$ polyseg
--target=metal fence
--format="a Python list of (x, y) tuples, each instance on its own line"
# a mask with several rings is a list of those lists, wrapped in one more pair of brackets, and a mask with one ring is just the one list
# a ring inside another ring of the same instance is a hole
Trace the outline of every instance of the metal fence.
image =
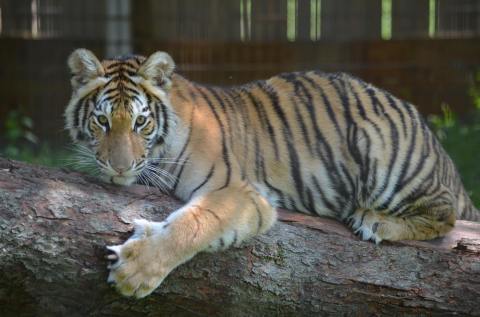
[(70, 92), (68, 75), (65, 64), (66, 57), (76, 47), (88, 47), (101, 57), (112, 56), (134, 52), (148, 54), (156, 50), (169, 51), (176, 61), (180, 72), (195, 80), (225, 85), (238, 83), (269, 76), (278, 72), (303, 69), (322, 69), (328, 71), (348, 71), (393, 92), (398, 96), (413, 102), (425, 113), (437, 112), (444, 101), (458, 112), (465, 112), (473, 106), (468, 93), (469, 81), (480, 65), (480, 1), (476, 0), (159, 0), (0, 0), (0, 124), (8, 111), (19, 108), (34, 119), (38, 135), (54, 144), (62, 144), (66, 139), (62, 131), (62, 113)]
[[(122, 0), (0, 0), (0, 37), (101, 39), (112, 42), (131, 43), (131, 22), (135, 22), (134, 29), (138, 39), (153, 38), (158, 40), (231, 41), (306, 41), (423, 38), (465, 38), (478, 36), (480, 32), (480, 1), (476, 0), (258, 0), (146, 0), (140, 1)], [(127, 49), (120, 46), (120, 51)]]

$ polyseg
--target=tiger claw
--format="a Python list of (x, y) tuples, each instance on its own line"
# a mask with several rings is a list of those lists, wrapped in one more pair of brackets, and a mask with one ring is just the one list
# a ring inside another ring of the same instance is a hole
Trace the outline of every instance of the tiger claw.
[(108, 253), (105, 257), (109, 262), (107, 268), (110, 269), (117, 265), (119, 262), (120, 258), (120, 254), (121, 246), (117, 245), (113, 246), (107, 246), (107, 253)]
[(106, 259), (110, 261), (114, 261), (118, 260), (118, 256), (116, 254), (112, 253), (107, 255), (106, 254), (105, 259)]

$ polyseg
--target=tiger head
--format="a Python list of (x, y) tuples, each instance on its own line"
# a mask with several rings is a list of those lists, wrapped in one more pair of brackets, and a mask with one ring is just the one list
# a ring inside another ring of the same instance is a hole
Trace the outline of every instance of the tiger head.
[(122, 185), (130, 185), (137, 180), (148, 165), (153, 148), (157, 148), (162, 146), (173, 125), (171, 119), (174, 115), (170, 105), (169, 98), (173, 71), (175, 66), (173, 60), (167, 53), (157, 52), (148, 57), (136, 56), (100, 61), (91, 51), (84, 49), (77, 49), (68, 57), (68, 63), (72, 76), (72, 96), (65, 111), (66, 127), (79, 150), (76, 159), (80, 164), (89, 165), (111, 182)]

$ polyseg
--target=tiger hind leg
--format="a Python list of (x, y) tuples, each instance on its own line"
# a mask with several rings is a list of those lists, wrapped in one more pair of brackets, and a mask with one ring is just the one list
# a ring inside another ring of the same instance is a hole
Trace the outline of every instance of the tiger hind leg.
[(360, 209), (350, 216), (347, 222), (351, 226), (355, 233), (360, 236), (363, 240), (371, 240), (378, 244), (384, 240), (394, 241), (403, 240), (428, 240), (442, 236), (449, 232), (453, 227), (455, 222), (455, 214), (453, 209), (439, 209), (427, 210), (421, 213), (417, 212), (411, 215), (401, 216), (394, 216), (386, 213), (368, 209)]

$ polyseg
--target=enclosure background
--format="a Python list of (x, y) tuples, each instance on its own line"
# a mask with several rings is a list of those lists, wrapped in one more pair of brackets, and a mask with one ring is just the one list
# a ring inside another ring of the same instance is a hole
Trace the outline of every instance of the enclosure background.
[(400, 97), (416, 104), (424, 114), (438, 112), (442, 103), (448, 103), (456, 112), (465, 114), (473, 107), (468, 88), (480, 64), (480, 1), (476, 0), (168, 0), (154, 1), (104, 0), (0, 0), (0, 123), (11, 109), (17, 109), (34, 119), (36, 135), (56, 146), (66, 143), (62, 113), (70, 95), (69, 76), (65, 63), (68, 54), (77, 47), (88, 47), (101, 57), (109, 57), (133, 52), (146, 55), (158, 50), (168, 51), (177, 63), (179, 72), (193, 80), (222, 85), (236, 84), (267, 77), (280, 72), (309, 69), (349, 72), (390, 91)]

